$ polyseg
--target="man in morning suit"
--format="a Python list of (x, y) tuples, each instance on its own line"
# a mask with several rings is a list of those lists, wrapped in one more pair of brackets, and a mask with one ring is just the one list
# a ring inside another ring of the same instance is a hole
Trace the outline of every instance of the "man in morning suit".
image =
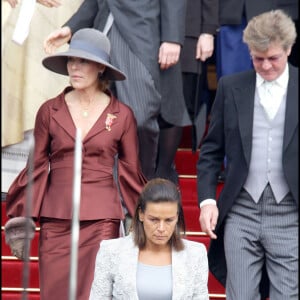
[[(248, 46), (255, 69), (222, 77), (219, 81), (215, 100), (213, 105), (209, 130), (201, 148), (197, 169), (198, 183), (198, 198), (201, 211), (199, 220), (202, 229), (212, 238), (208, 254), (210, 270), (225, 287), (227, 300), (261, 300), (259, 285), (262, 277), (262, 271), (264, 264), (270, 281), (268, 287), (270, 300), (298, 299), (298, 176), (298, 70), (287, 62), (296, 38), (295, 26), (291, 18), (281, 10), (274, 10), (258, 15), (250, 20), (243, 34), (243, 40)], [(226, 174), (226, 182), (217, 202), (216, 197), (217, 178), (225, 155), (227, 159)]]

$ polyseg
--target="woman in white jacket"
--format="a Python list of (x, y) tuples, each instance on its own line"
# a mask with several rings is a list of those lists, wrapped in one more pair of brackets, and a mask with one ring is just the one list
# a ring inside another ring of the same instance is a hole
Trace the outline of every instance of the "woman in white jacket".
[(185, 226), (180, 193), (176, 185), (167, 180), (157, 178), (148, 182), (140, 196), (132, 224), (132, 232), (126, 237), (102, 241), (97, 255), (94, 278), (90, 295), (90, 300), (103, 299), (157, 300), (166, 300), (209, 299), (207, 286), (208, 278), (208, 265), (206, 247), (202, 244), (181, 238), (185, 231)]

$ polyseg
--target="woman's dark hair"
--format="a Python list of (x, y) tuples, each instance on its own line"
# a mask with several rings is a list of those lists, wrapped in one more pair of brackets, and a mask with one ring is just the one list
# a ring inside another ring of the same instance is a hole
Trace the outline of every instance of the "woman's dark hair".
[(147, 203), (153, 203), (170, 202), (177, 203), (178, 211), (178, 219), (175, 230), (171, 237), (170, 242), (171, 246), (178, 251), (182, 250), (184, 247), (181, 237), (185, 234), (185, 224), (181, 200), (181, 195), (179, 190), (177, 186), (169, 180), (160, 178), (156, 178), (149, 181), (145, 186), (139, 197), (138, 202), (132, 222), (132, 230), (135, 244), (141, 249), (145, 248), (146, 242), (146, 236), (144, 230), (143, 223), (139, 219), (139, 213), (140, 211), (144, 213), (147, 205)]

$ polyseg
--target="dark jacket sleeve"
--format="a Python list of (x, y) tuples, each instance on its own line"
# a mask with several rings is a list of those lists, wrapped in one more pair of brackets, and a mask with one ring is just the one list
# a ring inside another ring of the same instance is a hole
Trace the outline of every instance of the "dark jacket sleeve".
[(199, 33), (204, 33), (215, 34), (219, 26), (218, 18), (219, 6), (219, 1), (217, 0), (202, 0), (202, 13), (201, 11), (202, 17), (202, 21), (201, 32)]
[(185, 35), (187, 39), (187, 37), (198, 38), (201, 33), (215, 34), (218, 27), (218, 23), (219, 1), (217, 0), (187, 0), (186, 15), (185, 24), (186, 28)]
[(221, 169), (225, 154), (224, 135), (224, 110), (223, 79), (221, 78), (219, 82), (215, 100), (214, 101), (211, 114), (211, 118), (208, 132), (202, 144), (198, 162), (197, 163), (197, 180), (198, 200), (199, 204), (206, 199), (216, 199), (216, 193), (218, 181), (218, 175)]
[(106, 1), (102, 0), (84, 0), (81, 5), (78, 9), (73, 15), (63, 26), (70, 26), (72, 33), (73, 33), (83, 28), (95, 28), (101, 30), (104, 28), (109, 12), (108, 5), (107, 7)]
[(185, 20), (186, 4), (186, 0), (160, 0), (161, 10), (161, 42), (171, 42), (178, 43), (182, 45), (184, 41), (185, 27)]

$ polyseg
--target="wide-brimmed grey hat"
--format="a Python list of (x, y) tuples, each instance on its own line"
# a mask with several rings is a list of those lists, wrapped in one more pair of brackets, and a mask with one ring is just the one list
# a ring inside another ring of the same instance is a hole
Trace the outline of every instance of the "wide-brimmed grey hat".
[(67, 67), (67, 63), (68, 57), (74, 57), (83, 58), (95, 62), (99, 63), (107, 67), (101, 77), (101, 79), (113, 80), (113, 81), (126, 79), (125, 74), (110, 63), (110, 50), (111, 48), (109, 39), (103, 33), (98, 30), (91, 28), (86, 28), (76, 31), (71, 39), (68, 51), (54, 54), (47, 57), (42, 60), (43, 65), (48, 69), (54, 72), (64, 75), (68, 75)]

